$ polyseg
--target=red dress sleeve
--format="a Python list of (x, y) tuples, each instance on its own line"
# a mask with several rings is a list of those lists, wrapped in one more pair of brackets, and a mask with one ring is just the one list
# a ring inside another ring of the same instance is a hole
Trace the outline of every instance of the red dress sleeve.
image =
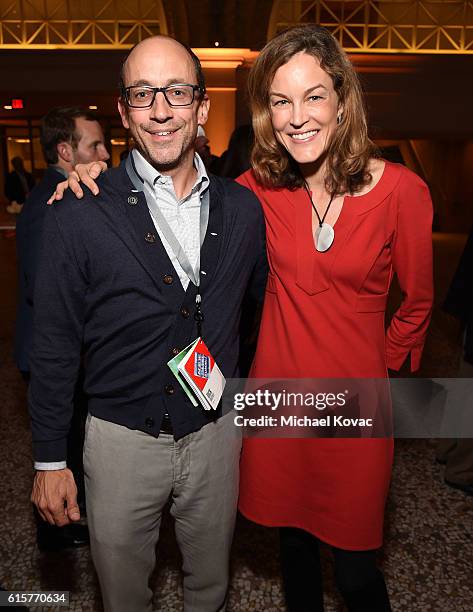
[(408, 170), (404, 170), (399, 185), (397, 226), (392, 247), (392, 258), (394, 271), (396, 272), (403, 297), (399, 308), (394, 315), (388, 328), (386, 338), (386, 356), (388, 369), (399, 370), (409, 354), (411, 355), (411, 372), (418, 369), (432, 310), (433, 298), (432, 237), (432, 223), (433, 211), (431, 198), (427, 185), (418, 177)]

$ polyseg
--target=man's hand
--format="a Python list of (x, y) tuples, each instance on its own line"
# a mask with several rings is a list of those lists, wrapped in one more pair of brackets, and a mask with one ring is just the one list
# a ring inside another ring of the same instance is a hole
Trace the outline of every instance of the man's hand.
[(83, 182), (96, 196), (99, 192), (95, 179), (103, 172), (107, 171), (107, 164), (103, 160), (86, 164), (77, 164), (72, 172), (68, 175), (68, 179), (58, 184), (55, 191), (48, 201), (49, 206), (56, 200), (61, 200), (66, 189), (70, 188), (75, 195), (79, 199), (83, 197), (83, 191), (80, 186), (80, 182)]
[(47, 471), (37, 471), (34, 480), (31, 500), (37, 508), (41, 517), (52, 525), (63, 526), (80, 519), (80, 512), (77, 502), (77, 489), (72, 472), (67, 467), (66, 469)]

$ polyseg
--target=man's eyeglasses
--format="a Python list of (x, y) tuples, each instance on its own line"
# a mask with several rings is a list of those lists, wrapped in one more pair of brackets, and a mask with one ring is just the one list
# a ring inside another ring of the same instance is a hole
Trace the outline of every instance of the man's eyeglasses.
[(197, 85), (187, 84), (175, 84), (165, 87), (153, 87), (144, 85), (125, 87), (125, 98), (129, 107), (136, 108), (149, 108), (153, 105), (157, 93), (162, 92), (166, 101), (171, 107), (189, 106), (193, 103), (196, 91), (203, 93), (201, 87)]

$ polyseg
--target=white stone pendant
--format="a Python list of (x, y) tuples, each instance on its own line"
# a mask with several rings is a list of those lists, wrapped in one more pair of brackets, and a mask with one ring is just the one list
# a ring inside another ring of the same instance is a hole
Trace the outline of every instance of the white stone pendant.
[(318, 226), (314, 233), (314, 239), (316, 246), (316, 250), (320, 252), (324, 252), (328, 250), (331, 246), (334, 240), (334, 230), (332, 226), (324, 222), (322, 226)]

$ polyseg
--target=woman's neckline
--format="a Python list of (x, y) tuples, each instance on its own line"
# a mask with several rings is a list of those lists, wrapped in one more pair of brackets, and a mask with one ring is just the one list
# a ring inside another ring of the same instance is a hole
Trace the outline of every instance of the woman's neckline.
[(371, 186), (369, 190), (364, 193), (357, 194), (351, 195), (346, 193), (344, 197), (354, 199), (365, 198), (374, 194), (378, 190), (383, 178), (385, 177), (387, 166), (388, 168), (388, 162), (385, 160), (380, 158), (384, 165), (380, 174), (378, 178), (375, 183)]
[[(383, 177), (385, 177), (386, 171), (388, 164), (385, 159), (381, 159), (384, 165), (381, 172), (378, 177), (376, 181), (367, 192), (357, 195), (351, 195), (347, 194), (343, 195), (342, 205), (339, 213), (335, 221), (331, 226), (334, 230), (338, 227), (341, 220), (343, 224), (344, 211), (347, 203), (347, 199), (357, 200), (362, 199), (375, 195), (379, 189), (382, 182)], [(312, 212), (311, 217), (311, 221), (312, 233), (314, 228), (314, 218)]]

